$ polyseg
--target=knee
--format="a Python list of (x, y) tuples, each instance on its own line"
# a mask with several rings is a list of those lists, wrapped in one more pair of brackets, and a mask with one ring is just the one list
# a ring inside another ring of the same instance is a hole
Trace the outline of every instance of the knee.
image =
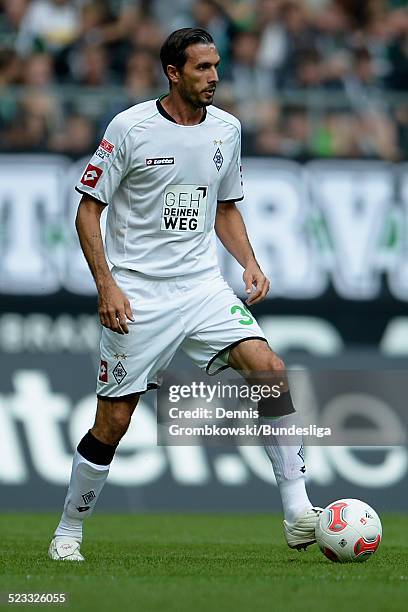
[(275, 353), (272, 350), (266, 359), (266, 366), (265, 370), (271, 372), (275, 372), (282, 375), (286, 372), (286, 367), (284, 361)]
[(266, 360), (264, 371), (266, 375), (266, 378), (270, 384), (278, 385), (281, 391), (285, 392), (289, 389), (286, 372), (286, 367), (284, 362), (278, 355), (271, 351), (266, 358), (265, 362)]

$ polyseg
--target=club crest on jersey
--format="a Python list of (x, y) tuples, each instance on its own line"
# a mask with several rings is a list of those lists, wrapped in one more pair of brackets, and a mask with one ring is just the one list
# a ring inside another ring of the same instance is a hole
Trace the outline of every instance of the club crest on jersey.
[(175, 161), (175, 157), (162, 157), (158, 158), (146, 158), (145, 162), (147, 167), (148, 166), (159, 166), (174, 165)]
[(106, 139), (102, 139), (96, 152), (96, 155), (101, 158), (100, 159), (104, 161), (110, 157), (114, 149), (114, 145), (107, 140)]
[(80, 181), (83, 185), (94, 188), (98, 182), (100, 178), (103, 173), (102, 169), (89, 163)]
[(213, 158), (213, 160), (217, 169), (218, 173), (219, 172), (224, 160), (221, 152), (219, 148), (220, 147), (218, 147)]

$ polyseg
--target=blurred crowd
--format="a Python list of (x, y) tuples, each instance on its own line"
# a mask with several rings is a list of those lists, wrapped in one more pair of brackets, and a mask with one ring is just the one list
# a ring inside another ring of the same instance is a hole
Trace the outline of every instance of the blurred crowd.
[(160, 46), (167, 35), (178, 27), (199, 26), (211, 31), (221, 56), (220, 77), (215, 103), (238, 116), (242, 121), (244, 154), (271, 155), (300, 159), (315, 157), (336, 157), (399, 160), (408, 158), (408, 0), (168, 0), (0, 0), (0, 150), (5, 151), (52, 151), (77, 156), (87, 154), (94, 148), (111, 116), (127, 107), (165, 92), (168, 87), (158, 59)]

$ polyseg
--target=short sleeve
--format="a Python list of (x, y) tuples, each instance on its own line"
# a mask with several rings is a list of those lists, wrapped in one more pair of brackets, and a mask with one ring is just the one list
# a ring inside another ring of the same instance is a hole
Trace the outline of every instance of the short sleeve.
[(118, 115), (111, 122), (108, 126), (103, 138), (94, 154), (85, 169), (82, 176), (76, 186), (76, 190), (84, 194), (88, 194), (105, 204), (109, 204), (115, 192), (126, 175), (130, 167), (131, 154), (130, 139), (130, 126)]
[(219, 202), (238, 201), (242, 200), (244, 196), (243, 191), (242, 171), (241, 162), (241, 132), (239, 128), (236, 133), (235, 145), (232, 159), (226, 173), (221, 182), (218, 191), (217, 199)]

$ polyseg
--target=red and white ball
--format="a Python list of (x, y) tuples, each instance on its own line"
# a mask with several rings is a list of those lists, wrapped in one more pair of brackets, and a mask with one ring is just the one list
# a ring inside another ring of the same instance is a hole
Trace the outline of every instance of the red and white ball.
[(343, 499), (330, 503), (321, 513), (316, 530), (316, 540), (323, 554), (332, 561), (341, 562), (364, 561), (371, 557), (378, 548), (382, 538), (382, 527), (380, 519), (376, 512), (365, 502), (355, 499)]

